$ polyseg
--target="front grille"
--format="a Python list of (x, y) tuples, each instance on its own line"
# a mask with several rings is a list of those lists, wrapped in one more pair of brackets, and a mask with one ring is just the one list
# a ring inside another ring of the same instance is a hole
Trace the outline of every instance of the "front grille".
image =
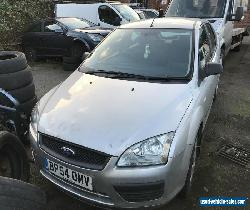
[[(70, 164), (90, 169), (98, 170), (102, 170), (106, 165), (110, 158), (110, 156), (106, 154), (87, 148), (71, 143), (52, 137), (42, 134), (40, 134), (39, 143), (41, 148), (48, 153), (53, 156), (57, 158)], [(65, 147), (63, 148), (68, 148), (73, 151), (74, 151), (74, 155), (70, 155), (66, 154), (64, 150), (61, 148)]]
[(116, 186), (114, 187), (115, 189), (120, 195), (123, 199), (129, 202), (140, 202), (154, 200), (158, 199), (163, 195), (164, 191), (164, 183), (162, 182), (158, 183), (152, 183), (136, 185), (128, 186)]

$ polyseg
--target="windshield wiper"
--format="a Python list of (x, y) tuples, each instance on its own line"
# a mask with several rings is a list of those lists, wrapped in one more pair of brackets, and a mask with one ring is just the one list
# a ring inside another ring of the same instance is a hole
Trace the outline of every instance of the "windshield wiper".
[(92, 75), (104, 74), (104, 75), (109, 77), (110, 78), (120, 78), (118, 79), (127, 78), (132, 78), (141, 80), (152, 81), (163, 81), (180, 80), (187, 80), (187, 78), (181, 77), (165, 77), (147, 76), (134, 74), (121, 72), (117, 71), (112, 71), (98, 70), (96, 71), (88, 71), (84, 73), (89, 74), (94, 74)]
[(84, 73), (88, 74), (92, 74), (95, 75), (99, 74), (103, 74), (109, 77), (116, 78), (142, 78), (143, 80), (144, 76), (140, 75), (138, 75), (127, 73), (122, 72), (118, 71), (108, 71), (102, 70), (98, 70), (96, 71), (88, 71)]

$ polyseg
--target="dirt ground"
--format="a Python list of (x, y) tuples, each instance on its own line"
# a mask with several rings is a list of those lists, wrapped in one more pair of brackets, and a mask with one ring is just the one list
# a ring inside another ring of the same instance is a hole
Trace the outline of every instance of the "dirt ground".
[[(226, 143), (231, 143), (245, 148), (250, 150), (250, 38), (246, 38), (240, 52), (230, 52), (226, 60), (226, 64), (224, 72), (221, 78), (218, 96), (212, 108), (211, 113), (206, 126), (203, 140), (201, 156), (196, 170), (192, 192), (189, 198), (184, 201), (177, 198), (158, 210), (191, 210), (203, 209), (199, 206), (198, 199), (202, 196), (248, 196), (250, 199), (250, 168), (244, 168), (228, 160), (224, 159), (216, 154), (217, 149), (222, 145)], [(46, 191), (48, 198), (48, 206), (44, 209), (53, 210), (98, 210), (99, 208), (93, 207), (83, 203), (64, 194), (48, 181), (44, 179), (33, 169), (32, 179), (31, 181), (39, 186)], [(57, 84), (63, 81), (71, 72), (63, 72), (60, 62), (50, 61), (41, 63), (31, 64), (37, 90), (38, 97), (40, 97)], [(208, 208), (211, 209), (237, 209), (236, 207), (231, 208), (227, 207), (221, 208)], [(239, 209), (250, 209), (249, 205), (248, 207)]]

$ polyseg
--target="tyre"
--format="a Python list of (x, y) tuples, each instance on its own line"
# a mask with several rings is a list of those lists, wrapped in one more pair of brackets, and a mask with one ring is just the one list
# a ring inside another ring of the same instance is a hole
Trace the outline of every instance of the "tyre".
[(80, 64), (75, 64), (63, 63), (63, 67), (64, 71), (73, 71), (77, 69), (78, 68)]
[(28, 66), (26, 58), (24, 54), (20, 52), (12, 51), (2, 51), (4, 52), (0, 52), (0, 74), (6, 74), (13, 73), (24, 70)]
[(86, 48), (83, 44), (79, 43), (74, 43), (72, 47), (71, 46), (70, 55), (72, 57), (76, 57), (81, 59), (83, 54), (86, 50)]
[(24, 70), (13, 73), (5, 74), (0, 74), (0, 88), (1, 88), (7, 91), (9, 90), (13, 90), (21, 88), (26, 86), (32, 82), (33, 80), (32, 74), (30, 70), (30, 67), (28, 67)]
[(16, 89), (11, 91), (7, 91), (20, 103), (23, 103), (35, 97), (35, 87), (33, 82), (31, 83), (26, 86), (22, 88)]
[(199, 138), (199, 133), (196, 138), (195, 144), (194, 144), (191, 156), (190, 161), (188, 172), (186, 178), (184, 187), (183, 187), (178, 196), (181, 198), (186, 198), (189, 194), (191, 190), (191, 188), (193, 181), (193, 177), (195, 170), (196, 163), (197, 157), (197, 152), (199, 148), (198, 144)]
[(213, 101), (214, 103), (216, 100), (218, 95), (218, 91), (219, 87), (217, 84), (215, 91)]
[(7, 210), (42, 210), (46, 209), (47, 200), (46, 198), (46, 194), (41, 189), (36, 186), (23, 182), (22, 181), (4, 177), (0, 177), (0, 209)]
[(81, 58), (79, 57), (63, 57), (63, 63), (72, 64), (78, 64), (79, 63), (80, 65), (81, 61)]
[(37, 54), (36, 50), (30, 47), (28, 47), (24, 49), (24, 52), (26, 56), (27, 60), (33, 62), (38, 61)]
[(226, 53), (225, 55), (225, 49), (223, 48), (222, 47), (220, 57), (221, 63), (223, 66), (224, 68), (225, 64), (225, 57)]
[(18, 179), (25, 181), (28, 181), (30, 173), (30, 171), (28, 159), (25, 148), (24, 147), (20, 140), (14, 135), (13, 134), (6, 131), (1, 131), (0, 134), (0, 177), (3, 176), (11, 178)]
[(27, 115), (27, 117), (29, 117), (32, 111), (32, 110), (35, 105), (37, 101), (37, 97), (35, 95), (33, 98), (27, 101), (22, 103), (19, 105), (19, 109)]
[(239, 45), (233, 49), (233, 51), (238, 52), (242, 49), (241, 48), (243, 40), (243, 36), (241, 34), (240, 39), (240, 45)]

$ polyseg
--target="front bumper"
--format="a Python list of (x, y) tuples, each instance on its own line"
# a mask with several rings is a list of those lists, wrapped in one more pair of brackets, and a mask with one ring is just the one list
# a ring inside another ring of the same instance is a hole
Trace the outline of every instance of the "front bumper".
[[(105, 168), (101, 171), (88, 169), (69, 164), (52, 156), (40, 148), (30, 135), (33, 151), (33, 155), (36, 165), (43, 176), (50, 181), (66, 192), (79, 199), (89, 203), (100, 206), (123, 208), (131, 208), (150, 207), (162, 205), (166, 203), (174, 197), (179, 192), (183, 185), (182, 180), (183, 180), (181, 169), (183, 154), (169, 160), (168, 164), (160, 166), (155, 166), (139, 168), (120, 168), (116, 166), (117, 157), (111, 157)], [(65, 166), (71, 169), (92, 177), (93, 181), (93, 192), (79, 187), (55, 176), (46, 170), (44, 166), (44, 162), (45, 158)]]

